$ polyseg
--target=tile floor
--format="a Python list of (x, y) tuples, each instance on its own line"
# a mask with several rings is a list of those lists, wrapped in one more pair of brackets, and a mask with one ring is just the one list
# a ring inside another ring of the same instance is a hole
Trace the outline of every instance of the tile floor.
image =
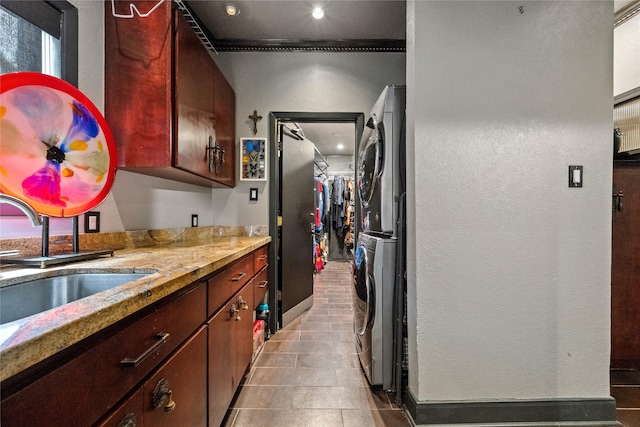
[(395, 397), (377, 388), (370, 388), (359, 365), (352, 334), (352, 303), (353, 293), (349, 262), (332, 261), (326, 264), (326, 268), (314, 277), (314, 303), (312, 307), (287, 326), (272, 336), (266, 343), (227, 415), (224, 427), (280, 427), (285, 426), (308, 427), (407, 427), (411, 425), (403, 410), (395, 404)]
[(623, 370), (612, 370), (610, 375), (611, 381), (611, 395), (616, 399), (617, 413), (617, 420), (625, 427), (640, 427), (640, 370), (636, 369), (627, 369)]

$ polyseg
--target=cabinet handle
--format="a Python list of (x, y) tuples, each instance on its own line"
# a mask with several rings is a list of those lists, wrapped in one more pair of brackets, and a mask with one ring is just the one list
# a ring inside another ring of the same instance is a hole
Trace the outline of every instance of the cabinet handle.
[(208, 158), (208, 167), (209, 173), (215, 172), (215, 175), (218, 175), (219, 169), (225, 161), (224, 158), (225, 150), (219, 146), (218, 141), (213, 142), (213, 137), (211, 134), (209, 137), (207, 146), (205, 147)]
[(158, 348), (166, 342), (170, 336), (170, 334), (161, 332), (156, 335), (157, 341), (135, 359), (131, 358), (126, 358), (121, 361), (121, 365), (129, 367), (135, 367), (142, 363), (142, 362)]
[(267, 287), (268, 283), (268, 281), (263, 281), (259, 283), (258, 288), (263, 288)]
[(137, 421), (136, 417), (134, 413), (128, 413), (120, 422), (117, 426), (118, 427), (136, 427), (137, 425)]
[(154, 409), (160, 409), (162, 406), (165, 412), (174, 412), (176, 404), (172, 397), (172, 391), (170, 387), (169, 381), (165, 378), (161, 378), (156, 385), (153, 392), (152, 397), (152, 404)]
[(231, 279), (231, 280), (235, 282), (240, 281), (245, 275), (246, 277), (246, 273), (242, 272), (244, 273), (240, 273), (236, 276)]
[(232, 304), (230, 308), (230, 316), (232, 319), (235, 315), (236, 316), (235, 319), (236, 321), (240, 321), (241, 320), (239, 312), (241, 311), (237, 308), (236, 308), (235, 304)]
[(242, 296), (239, 296), (238, 301), (238, 305), (239, 309), (246, 310), (248, 310), (248, 305), (246, 301), (245, 302)]
[(268, 255), (263, 255), (259, 257), (259, 260), (264, 260), (268, 259)]

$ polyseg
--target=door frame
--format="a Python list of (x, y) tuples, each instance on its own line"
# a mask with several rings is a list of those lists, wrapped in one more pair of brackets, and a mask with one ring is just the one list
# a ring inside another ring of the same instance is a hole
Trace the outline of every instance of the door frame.
[(277, 121), (291, 121), (304, 123), (329, 122), (351, 122), (355, 124), (356, 145), (355, 149), (357, 154), (358, 145), (364, 128), (364, 113), (334, 112), (269, 112), (269, 118), (268, 157), (269, 181), (268, 185), (269, 191), (269, 232), (271, 239), (271, 243), (269, 247), (269, 306), (272, 311), (269, 320), (269, 329), (275, 333), (280, 326), (279, 321), (281, 315), (279, 311), (277, 294), (280, 271), (278, 260), (278, 228), (279, 194), (281, 186), (280, 177)]

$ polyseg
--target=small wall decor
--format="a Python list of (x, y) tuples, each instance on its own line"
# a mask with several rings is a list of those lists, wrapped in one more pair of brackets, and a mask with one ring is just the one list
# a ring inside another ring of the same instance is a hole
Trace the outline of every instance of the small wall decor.
[(267, 140), (264, 138), (241, 138), (240, 145), (241, 156), (239, 156), (240, 160), (240, 180), (251, 181), (267, 181), (267, 153), (266, 146)]

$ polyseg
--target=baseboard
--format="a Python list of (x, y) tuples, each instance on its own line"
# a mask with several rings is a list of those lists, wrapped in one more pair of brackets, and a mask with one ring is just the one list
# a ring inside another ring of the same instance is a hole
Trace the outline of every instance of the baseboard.
[(407, 411), (416, 426), (429, 425), (448, 425), (527, 426), (619, 426), (616, 420), (616, 407), (614, 398), (578, 399), (547, 399), (525, 400), (473, 401), (435, 401), (421, 402), (417, 401), (411, 392), (407, 390), (404, 400)]
[(282, 327), (284, 327), (294, 320), (308, 309), (313, 305), (313, 294), (286, 312), (282, 314)]

